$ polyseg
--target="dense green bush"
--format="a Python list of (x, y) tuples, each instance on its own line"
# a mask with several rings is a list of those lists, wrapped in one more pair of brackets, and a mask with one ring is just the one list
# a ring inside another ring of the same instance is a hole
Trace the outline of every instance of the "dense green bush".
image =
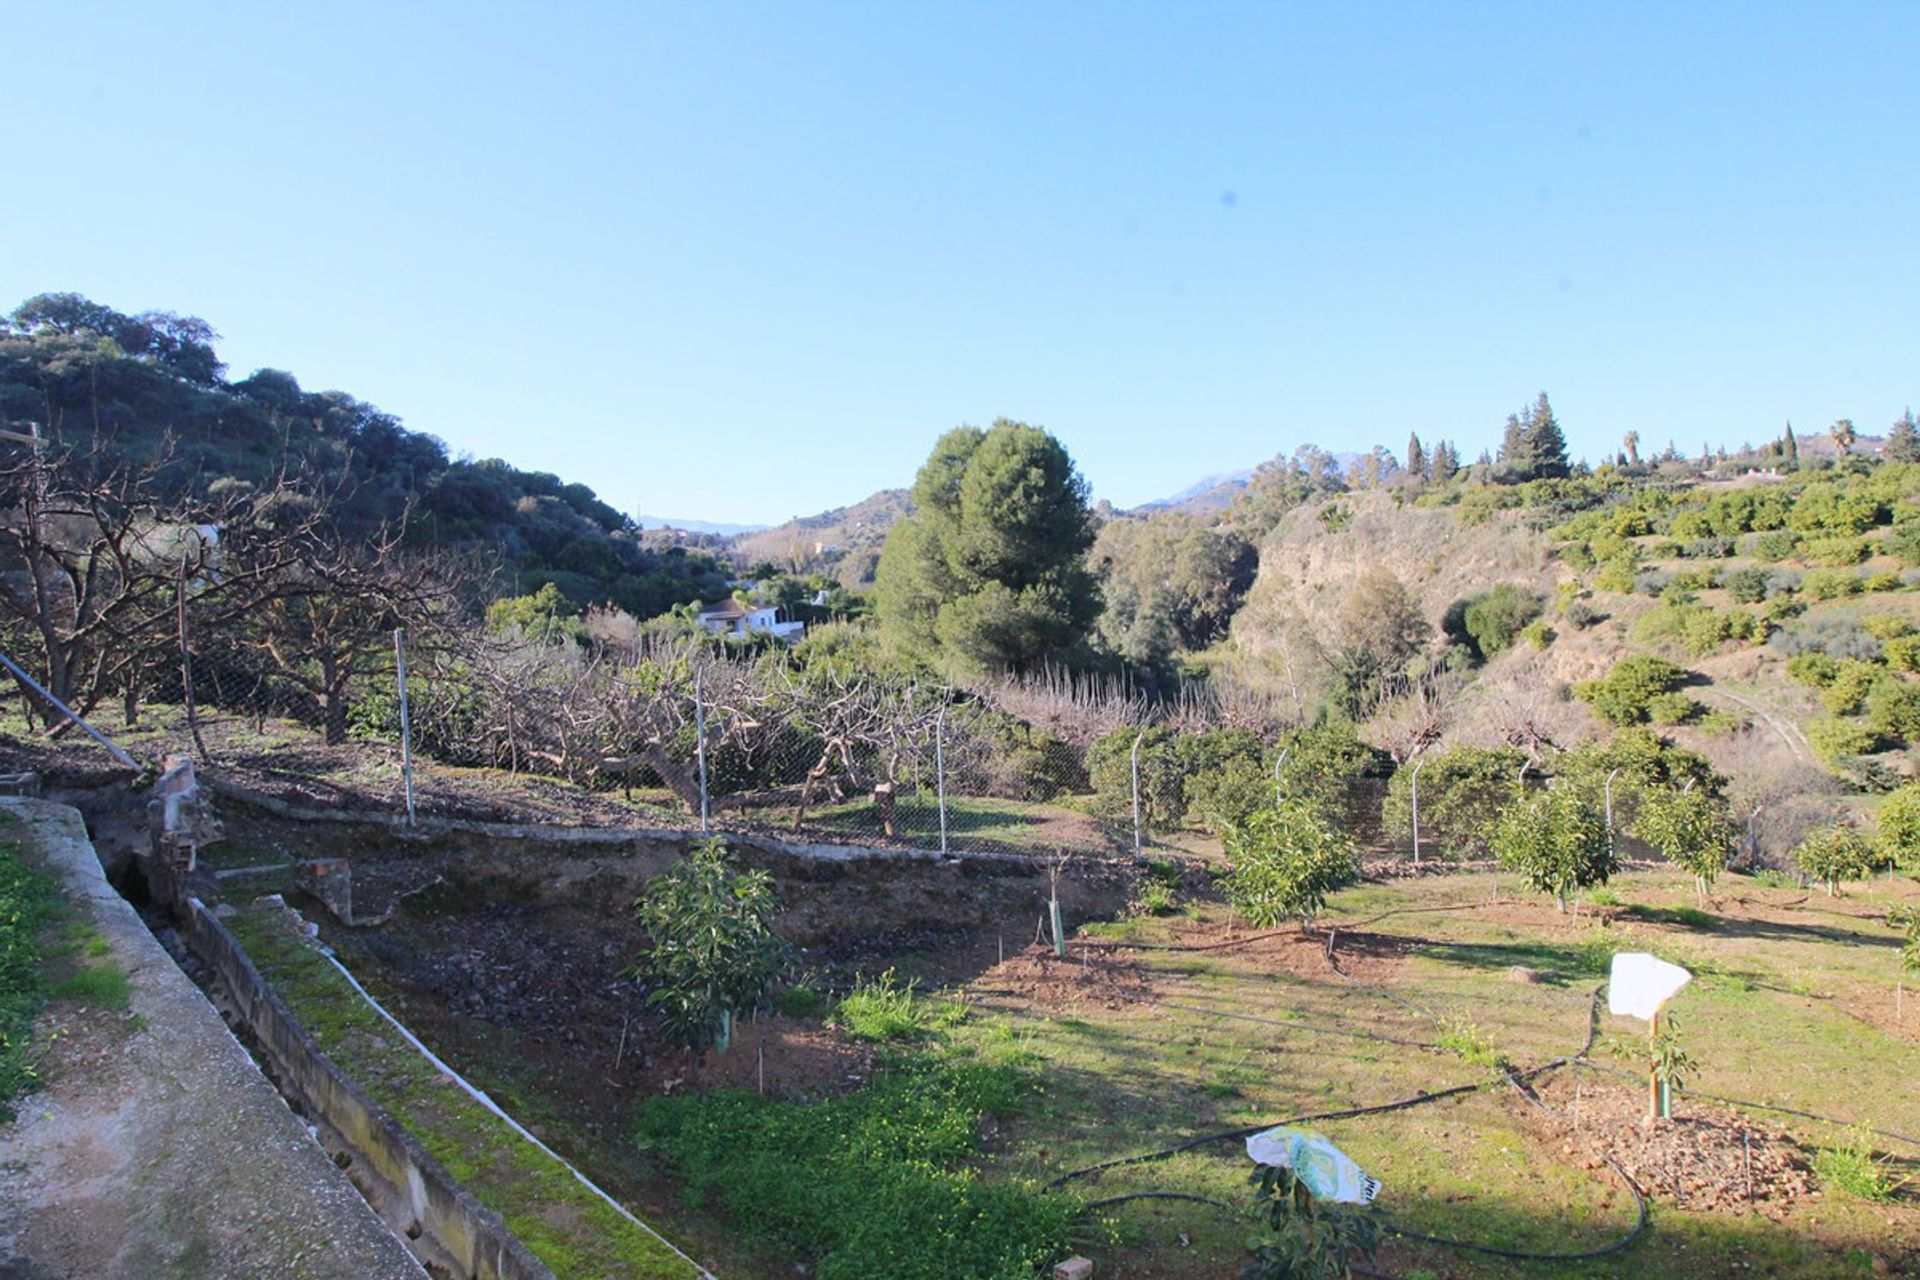
[(1857, 537), (1817, 538), (1807, 543), (1802, 549), (1802, 557), (1813, 565), (1828, 567), (1844, 567), (1856, 565), (1864, 561), (1870, 555), (1867, 539)]
[(1884, 739), (1900, 740), (1910, 744), (1920, 743), (1920, 684), (1903, 680), (1882, 672), (1881, 678), (1874, 683), (1866, 702), (1867, 722), (1875, 734)]
[(1097, 811), (1110, 817), (1130, 818), (1133, 810), (1133, 770), (1135, 742), (1139, 742), (1138, 759), (1141, 823), (1148, 830), (1165, 832), (1178, 829), (1185, 817), (1185, 785), (1187, 770), (1175, 733), (1162, 725), (1141, 730), (1129, 727), (1115, 730), (1098, 739), (1087, 751), (1087, 769)]
[(1860, 711), (1874, 685), (1881, 677), (1882, 669), (1875, 664), (1859, 660), (1851, 659), (1837, 663), (1822, 688), (1821, 701), (1828, 711), (1836, 715), (1853, 715)]
[[(1527, 755), (1516, 748), (1483, 748), (1460, 745), (1419, 760), (1418, 791), (1423, 848), (1458, 856), (1483, 856), (1489, 850), (1492, 831), (1515, 791)], [(1387, 832), (1411, 834), (1414, 767), (1398, 768), (1390, 779), (1382, 807), (1382, 822)]]
[(1611, 842), (1607, 837), (1604, 805), (1597, 789), (1576, 779), (1562, 779), (1550, 788), (1521, 795), (1503, 813), (1493, 832), (1492, 847), (1503, 866), (1521, 875), (1537, 891), (1552, 894), (1561, 910), (1575, 891), (1604, 884), (1618, 867)]
[(1726, 865), (1736, 840), (1736, 831), (1725, 802), (1704, 789), (1683, 790), (1667, 786), (1647, 788), (1641, 794), (1633, 834), (1694, 875), (1700, 892), (1707, 892)]
[(1870, 726), (1859, 721), (1848, 719), (1824, 719), (1809, 724), (1805, 731), (1810, 746), (1817, 758), (1829, 765), (1839, 764), (1849, 758), (1869, 754), (1879, 749), (1879, 739)]
[(1793, 554), (1798, 542), (1798, 536), (1787, 529), (1757, 535), (1750, 544), (1750, 554), (1757, 560), (1770, 563), (1782, 560)]
[(1902, 563), (1910, 567), (1920, 566), (1920, 520), (1908, 520), (1893, 527), (1886, 536), (1882, 545), (1884, 551), (1899, 558)]
[(1356, 879), (1359, 870), (1354, 843), (1309, 800), (1291, 798), (1278, 805), (1260, 810), (1226, 833), (1225, 851), (1234, 868), (1221, 884), (1228, 901), (1241, 916), (1257, 927), (1272, 927), (1291, 917), (1309, 923), (1332, 891)]
[(1810, 600), (1819, 601), (1833, 600), (1860, 593), (1865, 584), (1857, 571), (1838, 568), (1812, 569), (1803, 577), (1799, 591)]
[(1836, 825), (1818, 829), (1809, 834), (1793, 852), (1793, 857), (1800, 870), (1810, 878), (1824, 883), (1829, 894), (1834, 893), (1841, 882), (1865, 878), (1880, 865), (1880, 854), (1871, 840), (1851, 826)]
[(1886, 797), (1876, 814), (1876, 830), (1881, 862), (1910, 870), (1920, 869), (1920, 783), (1909, 783)]
[(697, 1051), (725, 1038), (731, 1013), (750, 1009), (768, 994), (790, 957), (790, 949), (771, 927), (778, 908), (768, 872), (735, 870), (719, 837), (698, 841), (689, 856), (650, 881), (634, 912), (649, 936), (650, 948), (640, 967), (654, 987), (647, 1001), (661, 1010), (673, 1037)]
[(1040, 1088), (1038, 1080), (1022, 1069), (926, 1053), (880, 1075), (861, 1090), (802, 1104), (731, 1091), (646, 1099), (639, 1108), (638, 1138), (671, 1165), (690, 1194), (712, 1200), (745, 1238), (806, 1253), (815, 1260), (817, 1280), (994, 1280), (1037, 1275), (1064, 1251), (1079, 1202), (1021, 1180), (983, 1177), (975, 1168), (983, 1118), (1018, 1116)]
[(1187, 771), (1184, 786), (1187, 823), (1217, 834), (1249, 817), (1255, 810), (1272, 802), (1276, 786), (1269, 763), (1269, 752), (1254, 734), (1243, 730), (1224, 730), (1181, 738), (1182, 757)]
[(1724, 585), (1732, 599), (1741, 603), (1757, 603), (1765, 599), (1768, 593), (1769, 574), (1767, 570), (1751, 567), (1732, 571), (1725, 575)]
[(1503, 583), (1467, 602), (1462, 613), (1462, 629), (1480, 658), (1489, 658), (1510, 647), (1522, 629), (1541, 615), (1543, 605), (1538, 593), (1513, 584)]
[(1651, 718), (1651, 705), (1654, 697), (1675, 691), (1688, 674), (1684, 669), (1662, 659), (1640, 656), (1621, 661), (1606, 677), (1576, 684), (1573, 688), (1575, 696), (1585, 702), (1610, 723), (1624, 725), (1643, 723)]

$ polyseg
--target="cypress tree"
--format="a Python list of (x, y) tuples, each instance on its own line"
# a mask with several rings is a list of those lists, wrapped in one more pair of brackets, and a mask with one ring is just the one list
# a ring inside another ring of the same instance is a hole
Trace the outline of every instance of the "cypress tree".
[(1426, 452), (1418, 438), (1417, 433), (1410, 433), (1405, 459), (1405, 468), (1416, 481), (1425, 480), (1428, 476), (1428, 461)]
[(1881, 453), (1885, 461), (1904, 463), (1920, 462), (1920, 429), (1909, 407), (1891, 426)]

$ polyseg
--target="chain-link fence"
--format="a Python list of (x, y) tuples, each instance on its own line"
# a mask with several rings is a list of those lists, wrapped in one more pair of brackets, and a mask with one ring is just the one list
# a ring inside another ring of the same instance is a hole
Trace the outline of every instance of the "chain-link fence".
[[(1312, 765), (1290, 772), (1271, 707), (1194, 700), (1159, 705), (1126, 690), (1052, 675), (969, 687), (876, 673), (826, 657), (803, 662), (782, 647), (742, 650), (697, 636), (635, 635), (618, 644), (559, 633), (419, 637), (400, 630), (326, 660), (287, 661), (260, 632), (195, 628), (183, 612), (172, 653), (155, 653), (138, 687), (80, 709), (116, 746), (145, 761), (176, 752), (307, 806), (474, 819), (758, 832), (820, 843), (879, 844), (945, 852), (984, 851), (1111, 856), (1199, 850), (1228, 824), (1290, 787), (1319, 786)], [(20, 681), (5, 713), (10, 729), (37, 737), (65, 720)], [(1357, 778), (1337, 798), (1360, 832), (1378, 829), (1379, 795)]]

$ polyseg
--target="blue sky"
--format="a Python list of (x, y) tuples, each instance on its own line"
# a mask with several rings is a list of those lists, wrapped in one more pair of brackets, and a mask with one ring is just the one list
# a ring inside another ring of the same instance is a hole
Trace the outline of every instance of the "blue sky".
[(1692, 450), (1852, 419), (1875, 434), (1920, 394), (1919, 5), (1020, 4), (118, 5), (7, 3), (0, 61), (8, 196), (0, 203), (0, 306), (44, 290), (74, 289), (125, 310), (164, 308), (207, 317), (236, 376), (266, 365), (364, 397), (463, 451), (582, 479), (623, 510), (771, 523), (907, 483), (941, 430), (1009, 415), (1051, 428), (1101, 495), (1125, 507), (1311, 441), (1336, 450), (1450, 436), (1470, 454), (1496, 441), (1504, 415), (1547, 388), (1577, 453), (1611, 452), (1627, 429)]

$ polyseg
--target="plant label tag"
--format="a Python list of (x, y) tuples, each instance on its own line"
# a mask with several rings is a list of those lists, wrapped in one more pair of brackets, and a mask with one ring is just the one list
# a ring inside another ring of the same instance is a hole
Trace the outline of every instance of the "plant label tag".
[(1352, 1160), (1317, 1133), (1281, 1126), (1253, 1135), (1246, 1140), (1247, 1154), (1255, 1163), (1290, 1169), (1315, 1197), (1321, 1200), (1341, 1203), (1368, 1204), (1375, 1199), (1381, 1187), (1379, 1181), (1365, 1174)]
[(1691, 972), (1646, 953), (1618, 953), (1613, 958), (1609, 983), (1609, 1013), (1650, 1021), (1665, 1003), (1691, 980)]

